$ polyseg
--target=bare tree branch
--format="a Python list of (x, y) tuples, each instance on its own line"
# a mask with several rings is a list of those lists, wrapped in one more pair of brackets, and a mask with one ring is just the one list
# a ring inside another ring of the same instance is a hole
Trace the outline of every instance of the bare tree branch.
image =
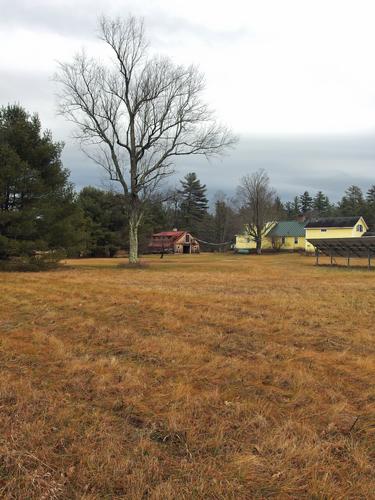
[(262, 239), (272, 227), (276, 211), (275, 205), (276, 193), (274, 189), (270, 187), (270, 182), (267, 174), (262, 168), (254, 173), (243, 177), (240, 185), (237, 189), (238, 198), (241, 204), (241, 212), (245, 222), (245, 230), (250, 237), (255, 238), (257, 253), (261, 253)]
[(130, 224), (130, 246), (130, 256), (133, 261), (137, 261), (137, 230), (142, 214), (142, 201), (149, 197), (164, 178), (173, 173), (175, 158), (182, 155), (202, 155), (206, 157), (220, 155), (237, 141), (229, 129), (217, 123), (212, 112), (202, 100), (202, 92), (204, 88), (204, 77), (194, 65), (186, 67), (174, 64), (168, 57), (148, 56), (148, 45), (145, 38), (143, 21), (131, 16), (126, 19), (109, 19), (103, 16), (99, 22), (99, 37), (107, 44), (114, 55), (114, 59), (110, 65), (100, 64), (83, 52), (75, 56), (71, 63), (60, 63), (56, 78), (60, 85), (59, 111), (77, 126), (76, 136), (80, 141), (86, 153), (105, 169), (110, 179), (120, 183), (131, 207)]

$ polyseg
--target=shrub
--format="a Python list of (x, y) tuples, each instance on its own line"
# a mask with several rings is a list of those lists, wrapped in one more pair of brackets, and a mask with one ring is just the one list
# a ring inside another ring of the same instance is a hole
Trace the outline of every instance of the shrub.
[(59, 265), (59, 261), (66, 257), (65, 252), (58, 250), (60, 251), (53, 251), (40, 253), (36, 253), (31, 256), (12, 257), (8, 259), (0, 260), (0, 271), (13, 272), (34, 272), (47, 271), (52, 269), (56, 269)]

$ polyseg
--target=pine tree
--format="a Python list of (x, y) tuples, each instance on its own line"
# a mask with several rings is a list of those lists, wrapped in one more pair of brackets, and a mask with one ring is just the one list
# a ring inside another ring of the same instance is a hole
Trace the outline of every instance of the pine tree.
[(52, 248), (71, 247), (79, 246), (82, 238), (83, 224), (83, 216), (76, 203), (74, 191), (69, 180), (69, 171), (63, 168), (61, 161), (62, 144), (53, 142), (51, 132), (42, 132), (40, 120), (37, 115), (30, 115), (18, 104), (0, 108), (0, 254), (0, 258), (6, 258), (12, 255), (29, 255), (35, 250), (47, 250)]
[(87, 231), (87, 236), (85, 252), (90, 256), (103, 257), (107, 257), (111, 256), (118, 250), (124, 247), (127, 225), (127, 218), (125, 213), (124, 198), (118, 193), (107, 191), (88, 186), (81, 190), (78, 197), (78, 202), (84, 214)]
[(314, 197), (312, 207), (315, 214), (316, 215), (320, 217), (329, 215), (331, 211), (331, 205), (329, 199), (322, 191), (318, 191)]
[(344, 195), (342, 199), (339, 203), (338, 209), (341, 216), (348, 216), (363, 215), (365, 208), (365, 202), (361, 188), (357, 186), (353, 185), (346, 190)]
[(301, 214), (300, 201), (299, 197), (297, 196), (295, 196), (293, 200), (293, 215), (296, 217), (300, 215)]
[(366, 222), (370, 225), (373, 230), (375, 229), (375, 185), (372, 185), (368, 190), (366, 196), (366, 209), (365, 214)]
[(287, 214), (286, 206), (283, 204), (279, 196), (276, 196), (274, 204), (275, 204), (275, 216), (276, 220), (280, 220), (284, 219)]
[(208, 207), (208, 201), (206, 195), (206, 186), (201, 184), (195, 173), (189, 173), (180, 181), (182, 188), (178, 191), (181, 197), (181, 219), (184, 229), (188, 230), (193, 232), (198, 229), (199, 224), (207, 213)]
[(375, 206), (375, 185), (372, 185), (368, 190), (366, 196), (366, 200), (367, 204), (374, 206)]
[(313, 201), (308, 191), (305, 191), (299, 198), (299, 204), (302, 214), (306, 214), (310, 212), (312, 210), (313, 206)]
[(285, 203), (285, 209), (286, 217), (289, 219), (295, 216), (293, 204), (293, 203), (289, 201)]

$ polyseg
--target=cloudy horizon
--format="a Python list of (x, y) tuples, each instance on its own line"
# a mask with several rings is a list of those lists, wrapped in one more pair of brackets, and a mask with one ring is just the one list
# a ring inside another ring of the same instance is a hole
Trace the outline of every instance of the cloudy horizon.
[(321, 188), (335, 202), (349, 185), (356, 184), (365, 190), (375, 182), (375, 66), (371, 64), (375, 35), (372, 24), (375, 8), (370, 0), (325, 2), (318, 0), (313, 3), (302, 0), (233, 1), (230, 5), (192, 0), (187, 11), (185, 3), (169, 0), (128, 2), (108, 1), (104, 11), (102, 2), (83, 0), (52, 1), (38, 0), (33, 2), (0, 0), (0, 41), (4, 49), (0, 55), (0, 105), (17, 102), (28, 110), (39, 114), (43, 127), (51, 129), (54, 139), (65, 142), (63, 160), (78, 190), (85, 185), (101, 185), (104, 178), (99, 168), (83, 155), (72, 138), (72, 126), (56, 113), (56, 85), (51, 79), (59, 61), (67, 61), (84, 46), (88, 53), (102, 56), (102, 47), (96, 36), (97, 17), (104, 13), (110, 16), (132, 14), (144, 16), (147, 34), (153, 51), (170, 55), (176, 63), (197, 63), (206, 76), (206, 98), (217, 114), (239, 137), (238, 145), (222, 159), (209, 162), (197, 157), (186, 157), (178, 161), (171, 185), (189, 171), (196, 171), (200, 179), (207, 184), (211, 198), (217, 190), (233, 195), (241, 177), (260, 168), (266, 169), (274, 186), (284, 201), (306, 190), (314, 193)]

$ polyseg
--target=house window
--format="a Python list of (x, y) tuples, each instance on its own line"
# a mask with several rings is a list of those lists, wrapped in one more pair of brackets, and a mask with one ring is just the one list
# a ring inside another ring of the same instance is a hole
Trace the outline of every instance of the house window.
[(298, 244), (298, 237), (295, 237), (294, 240), (294, 244)]
[(285, 244), (285, 239), (284, 235), (281, 239), (281, 243), (284, 244)]
[(327, 229), (321, 229), (321, 232), (327, 232)]
[(356, 228), (357, 232), (358, 232), (362, 233), (363, 231), (363, 225), (359, 224), (359, 226), (358, 224)]

